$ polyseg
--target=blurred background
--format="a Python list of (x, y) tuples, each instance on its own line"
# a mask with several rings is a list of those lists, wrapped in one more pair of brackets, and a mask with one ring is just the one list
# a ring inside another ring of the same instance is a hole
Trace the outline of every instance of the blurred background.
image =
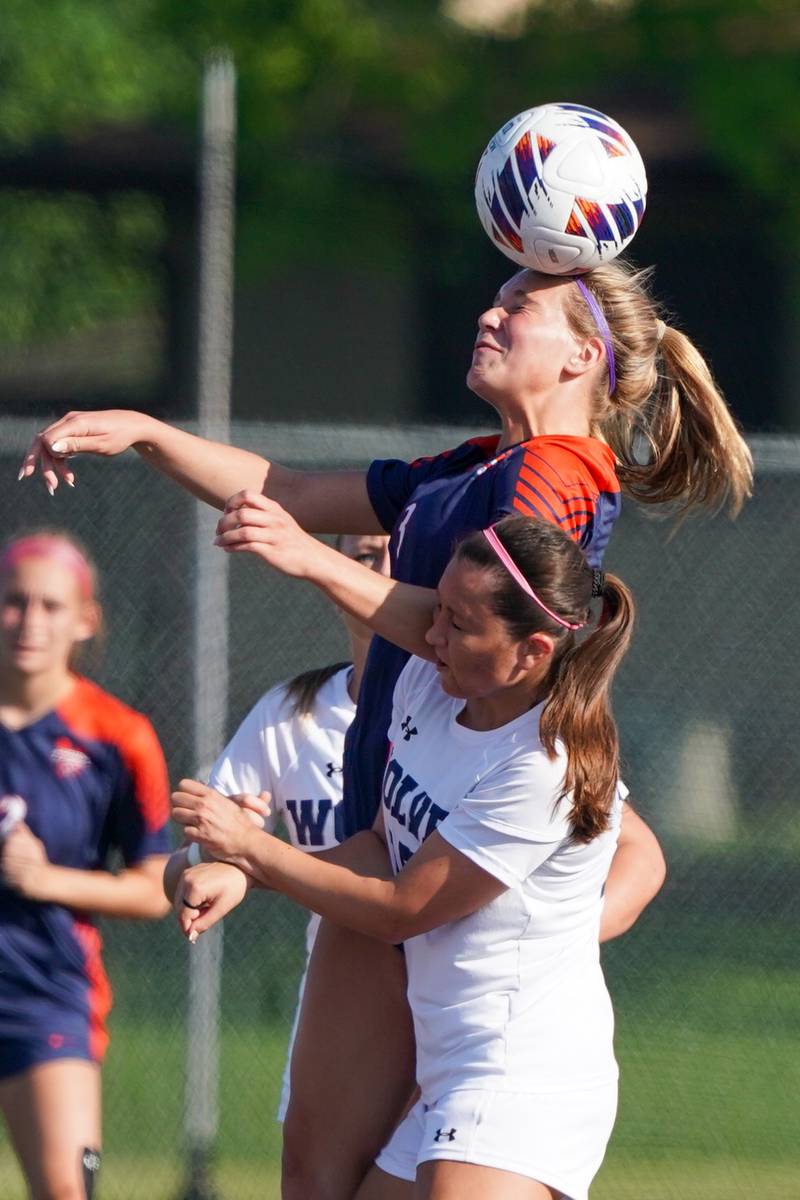
[[(493, 423), (463, 384), (477, 316), (512, 269), (487, 241), (473, 212), (473, 170), (489, 137), (508, 116), (543, 100), (577, 100), (610, 113), (635, 137), (649, 170), (648, 211), (628, 257), (656, 268), (655, 290), (710, 360), (757, 457), (756, 495), (739, 520), (689, 521), (679, 531), (628, 506), (607, 562), (634, 586), (642, 609), (638, 640), (617, 691), (627, 777), (634, 798), (667, 844), (672, 875), (663, 894), (632, 933), (604, 953), (617, 1013), (622, 1086), (619, 1126), (592, 1195), (599, 1200), (795, 1200), (799, 1196), (800, 994), (796, 699), (800, 677), (799, 548), (793, 524), (800, 502), (800, 12), (794, 0), (123, 0), (5, 0), (0, 38), (0, 518), (3, 536), (45, 522), (78, 531), (99, 561), (110, 634), (92, 674), (155, 721), (175, 780), (220, 748), (197, 746), (197, 677), (223, 656), (231, 688), (205, 694), (223, 739), (267, 686), (302, 669), (342, 658), (345, 642), (337, 619), (321, 600), (235, 559), (224, 601), (201, 621), (195, 503), (130, 457), (113, 464), (78, 462), (75, 493), (15, 483), (19, 457), (36, 429), (70, 408), (134, 407), (195, 427), (198, 420), (199, 118), (202, 66), (210, 51), (227, 46), (239, 73), (231, 440), (296, 465), (346, 465), (440, 450)], [(169, 921), (157, 929), (116, 924), (106, 929), (107, 959), (117, 998), (105, 1078), (106, 1153), (99, 1195), (107, 1199), (190, 1195), (184, 1097), (184, 1062), (219, 1039), (220, 1103), (209, 1067), (211, 1180), (222, 1200), (278, 1197), (279, 1133), (273, 1116), (302, 954), (302, 913), (262, 895), (226, 923), (219, 1013), (186, 1037), (187, 955)], [(8, 1145), (0, 1139), (0, 1196), (23, 1197)]]

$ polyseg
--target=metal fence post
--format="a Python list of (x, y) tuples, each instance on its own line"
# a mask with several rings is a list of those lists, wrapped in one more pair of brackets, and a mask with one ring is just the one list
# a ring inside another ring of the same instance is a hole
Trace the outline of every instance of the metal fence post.
[[(199, 325), (198, 334), (198, 433), (225, 442), (229, 440), (232, 362), (236, 92), (235, 69), (231, 57), (221, 52), (208, 60), (203, 77), (202, 146), (200, 165)], [(190, 954), (184, 1128), (189, 1160), (185, 1200), (213, 1200), (218, 1195), (211, 1177), (211, 1163), (218, 1129), (219, 1053), (219, 999), (223, 945), (221, 924), (202, 937)], [(199, 774), (206, 776), (225, 739), (228, 693), (228, 557), (212, 546), (216, 515), (198, 501), (195, 513), (195, 585), (193, 632), (194, 762)]]

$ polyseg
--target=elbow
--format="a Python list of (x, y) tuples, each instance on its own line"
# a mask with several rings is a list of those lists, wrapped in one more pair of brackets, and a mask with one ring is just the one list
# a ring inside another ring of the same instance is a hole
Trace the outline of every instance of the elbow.
[(619, 937), (626, 933), (633, 927), (661, 889), (667, 877), (667, 865), (659, 846), (658, 854), (653, 854), (646, 867), (641, 868), (634, 888), (626, 891), (618, 891), (608, 898), (601, 914), (600, 931), (600, 942), (603, 943)]
[(430, 926), (424, 925), (420, 918), (420, 913), (404, 907), (391, 908), (381, 923), (381, 930), (375, 936), (387, 944), (399, 946), (406, 941), (428, 930)]
[(382, 943), (389, 945), (400, 945), (409, 935), (405, 929), (405, 923), (392, 914), (388, 914), (376, 924), (375, 928), (369, 931), (370, 935)]
[(659, 845), (658, 850), (658, 856), (654, 857), (650, 872), (650, 882), (651, 890), (649, 898), (652, 900), (658, 893), (666, 882), (668, 871), (666, 859)]

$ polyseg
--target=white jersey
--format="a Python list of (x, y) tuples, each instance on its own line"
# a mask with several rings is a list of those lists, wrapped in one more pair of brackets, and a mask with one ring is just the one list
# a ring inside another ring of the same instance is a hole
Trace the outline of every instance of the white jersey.
[(558, 799), (567, 760), (562, 749), (552, 762), (541, 746), (538, 729), (541, 705), (496, 730), (480, 732), (463, 727), (455, 719), (465, 704), (442, 691), (434, 665), (412, 657), (395, 685), (389, 756), (382, 792), (386, 832), (393, 868), (396, 873), (434, 829), (457, 850), (506, 885), (507, 891), (473, 914), (406, 941), (409, 1000), (415, 1024), (418, 1080), (426, 1103), (454, 1089), (482, 1089), (538, 1093), (602, 1086), (617, 1078), (613, 1050), (613, 1016), (599, 961), (599, 927), (603, 889), (618, 835), (622, 799), (615, 802), (611, 829), (586, 845), (572, 840), (567, 816), (570, 801)]
[[(268, 691), (254, 706), (212, 768), (209, 784), (224, 795), (271, 793), (272, 806), (266, 827), (273, 832), (279, 820), (285, 827), (292, 845), (303, 851), (322, 851), (337, 845), (337, 814), (342, 798), (342, 764), (345, 736), (355, 714), (355, 706), (347, 690), (352, 668), (348, 665), (327, 680), (316, 695), (311, 713), (303, 717), (293, 714), (284, 683)], [(313, 915), (306, 935), (309, 951), (320, 919)]]

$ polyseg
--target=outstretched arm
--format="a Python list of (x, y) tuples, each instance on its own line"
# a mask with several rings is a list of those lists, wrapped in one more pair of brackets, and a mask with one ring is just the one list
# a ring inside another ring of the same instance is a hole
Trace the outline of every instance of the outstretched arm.
[(294, 518), (279, 504), (255, 492), (243, 492), (231, 497), (219, 522), (216, 544), (229, 553), (251, 553), (282, 573), (311, 582), (342, 609), (381, 636), (417, 656), (431, 659), (435, 656), (425, 637), (431, 626), (436, 598), (436, 590), (398, 582), (373, 571), (305, 533)]
[(20, 479), (32, 476), (39, 467), (49, 491), (53, 492), (61, 480), (73, 486), (75, 479), (69, 456), (86, 453), (110, 458), (132, 447), (144, 460), (203, 501), (221, 509), (230, 495), (245, 488), (271, 496), (284, 506), (304, 528), (323, 533), (358, 533), (383, 532), (368, 497), (365, 471), (297, 471), (276, 464), (257, 454), (198, 437), (142, 413), (126, 410), (109, 410), (93, 412), (71, 412), (36, 435), (22, 463)]
[[(172, 856), (165, 872), (163, 888), (173, 904), (180, 927), (190, 942), (195, 943), (198, 936), (220, 921), (242, 901), (251, 888), (269, 888), (264, 880), (248, 873), (229, 862), (216, 860), (211, 853), (194, 842), (193, 847), (202, 861), (190, 866), (188, 859), (190, 846), (184, 847)], [(352, 870), (361, 875), (390, 880), (392, 874), (387, 849), (381, 837), (371, 832), (357, 835), (326, 851), (305, 853), (310, 857)], [(220, 795), (207, 785), (186, 779), (179, 785), (179, 789), (188, 789), (191, 795)], [(254, 797), (244, 797), (240, 800), (255, 801)], [(202, 917), (202, 924), (196, 928), (196, 921)]]
[(610, 940), (623, 934), (632, 926), (663, 885), (666, 877), (666, 862), (659, 843), (647, 825), (626, 802), (623, 806), (622, 823), (617, 847), (607, 879), (600, 929), (600, 942)]
[[(358, 835), (326, 855), (327, 860), (303, 852), (254, 827), (216, 793), (191, 781), (183, 781), (173, 796), (173, 816), (195, 840), (265, 886), (278, 891), (334, 922), (382, 941), (397, 943), (468, 915), (503, 893), (506, 885), (448, 844), (437, 832), (432, 833), (398, 875), (391, 876), (384, 839), (378, 828)], [(179, 922), (187, 938), (203, 932), (218, 920), (216, 909), (219, 899), (211, 869), (200, 866), (184, 874)]]

